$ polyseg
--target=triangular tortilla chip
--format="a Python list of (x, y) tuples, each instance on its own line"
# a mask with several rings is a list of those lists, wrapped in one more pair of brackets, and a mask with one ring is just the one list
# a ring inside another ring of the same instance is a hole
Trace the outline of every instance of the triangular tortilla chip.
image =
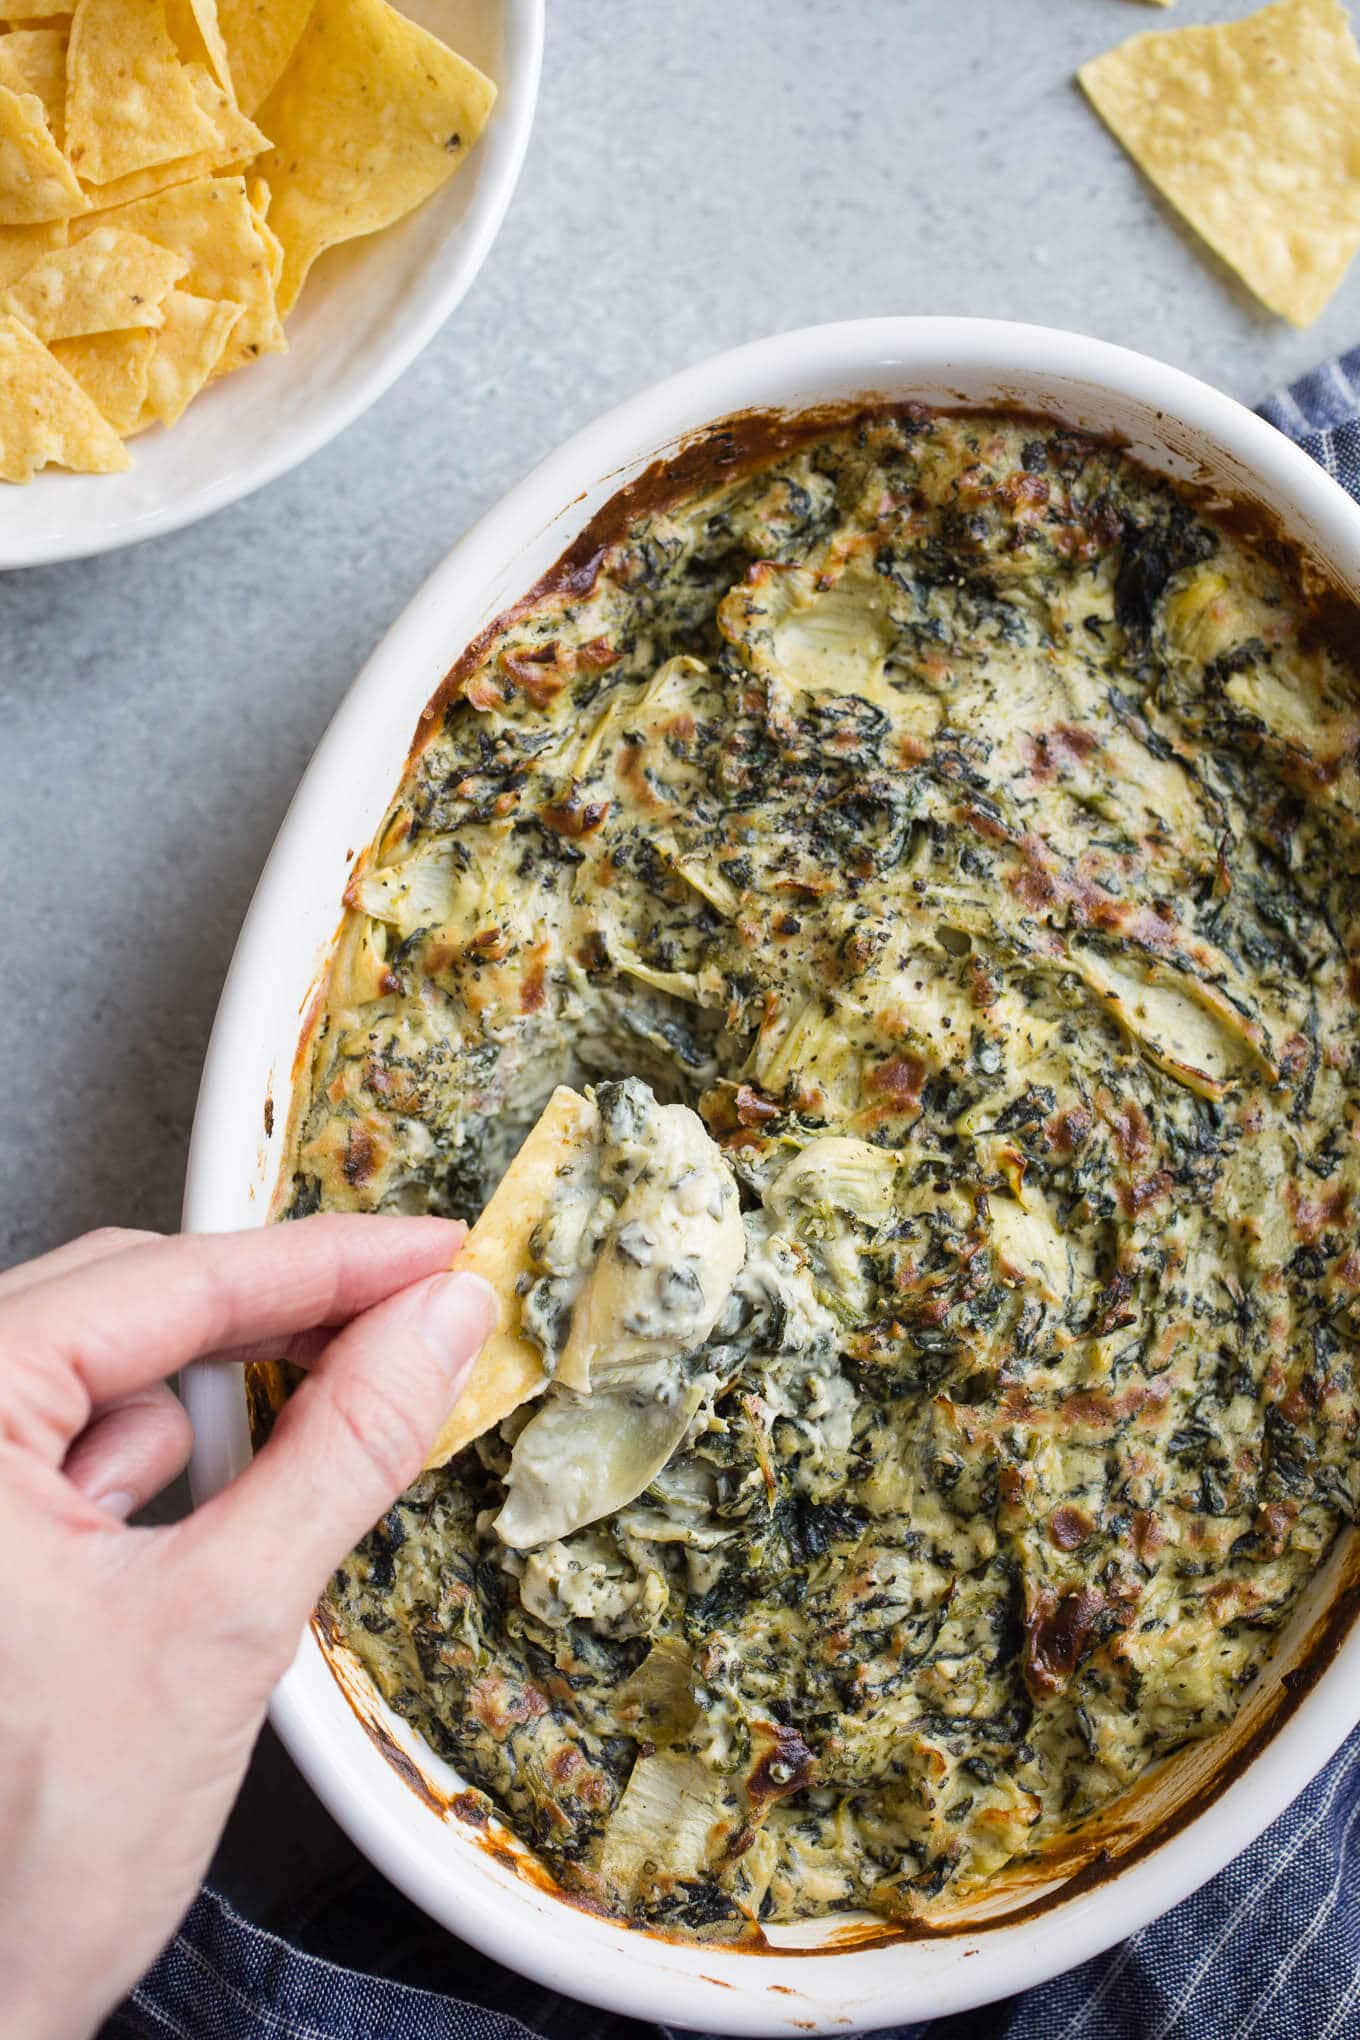
[(162, 303), (189, 266), (187, 257), (144, 236), (101, 224), (93, 232), (39, 259), (0, 297), (0, 310), (23, 321), (46, 343), (79, 335), (162, 325)]
[(58, 341), (50, 349), (56, 359), (81, 387), (115, 431), (124, 437), (136, 428), (145, 407), (152, 359), (159, 337), (155, 331), (143, 330), (108, 332)]
[(65, 148), (71, 164), (83, 180), (99, 185), (181, 156), (212, 149), (219, 143), (215, 125), (200, 103), (189, 68), (181, 62), (166, 26), (164, 0), (78, 0), (69, 42)]
[(0, 316), (0, 385), (6, 393), (0, 410), (0, 480), (25, 483), (42, 467), (52, 462), (80, 472), (109, 473), (124, 470), (130, 462), (122, 441), (76, 382), (22, 321)]
[(0, 290), (4, 290), (36, 262), (55, 248), (66, 245), (69, 228), (65, 220), (26, 226), (0, 227)]
[(204, 67), (191, 64), (188, 68), (197, 99), (214, 126), (218, 138), (210, 150), (151, 167), (105, 184), (84, 187), (93, 209), (100, 210), (127, 204), (172, 187), (216, 174), (237, 173), (268, 144), (265, 137), (231, 105)]
[(276, 295), (282, 277), (284, 262), (283, 246), (263, 215), (256, 212), (256, 228), (266, 251), (272, 290)]
[(19, 29), (0, 40), (0, 80), (15, 90), (35, 93), (42, 101), (47, 124), (55, 142), (60, 146), (64, 136), (65, 76), (67, 33), (62, 27)]
[(1360, 59), (1341, 0), (1279, 0), (1235, 23), (1146, 33), (1083, 67), (1078, 79), (1098, 113), (1169, 202), (1268, 306), (1300, 327), (1315, 319), (1337, 287), (1360, 243)]
[(190, 65), (195, 90), (204, 111), (213, 122), (217, 135), (217, 147), (224, 163), (241, 164), (251, 161), (269, 147), (269, 138), (238, 108), (228, 92), (200, 65)]
[(24, 0), (24, 4), (15, 6), (0, 17), (6, 24), (25, 23), (33, 20), (71, 14), (77, 0)]
[(243, 112), (253, 115), (280, 78), (299, 40), (314, 0), (218, 0), (218, 16), (223, 38), (229, 53), (236, 99)]
[(46, 123), (41, 100), (35, 93), (17, 92), (0, 82), (0, 226), (22, 225), (67, 218), (87, 209), (88, 203), (68, 161), (58, 148)]
[(151, 361), (146, 402), (137, 427), (138, 431), (157, 422), (171, 426), (212, 375), (242, 311), (234, 302), (201, 299), (182, 291), (174, 291), (166, 302), (166, 315)]
[(439, 1466), (549, 1385), (541, 1354), (515, 1327), (517, 1284), (530, 1267), (529, 1238), (548, 1208), (559, 1171), (573, 1154), (590, 1148), (593, 1113), (587, 1099), (565, 1086), (558, 1086), (516, 1154), (455, 1259), (455, 1267), (478, 1274), (491, 1285), (500, 1306), (499, 1321), (485, 1343), (455, 1407), (440, 1432), (425, 1464)]
[(205, 62), (221, 86), (235, 99), (230, 60), (220, 27), (216, 0), (166, 0), (167, 26), (182, 59), (187, 62)]
[(214, 150), (148, 168), (104, 185), (92, 185), (85, 187), (93, 212), (102, 213), (211, 174), (226, 166), (218, 162), (218, 153)]
[(456, 168), (481, 131), (495, 98), (495, 85), (443, 44), (380, 0), (317, 0), (291, 61), (260, 113), (258, 122), (275, 145), (257, 166), (272, 188), (270, 223), (286, 250), (278, 307), (286, 316), (317, 256), (333, 245), (386, 227), (426, 199)]
[(183, 184), (116, 210), (93, 215), (94, 224), (110, 223), (147, 237), (186, 258), (190, 267), (181, 279), (183, 290), (199, 298), (231, 300), (243, 308), (221, 368), (237, 367), (268, 352), (284, 351), (286, 343), (276, 311), (270, 253), (246, 194), (245, 178), (238, 176)]

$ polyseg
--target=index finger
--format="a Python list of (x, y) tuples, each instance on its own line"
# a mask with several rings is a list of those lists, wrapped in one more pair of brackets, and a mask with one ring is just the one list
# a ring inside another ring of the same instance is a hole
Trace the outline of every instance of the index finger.
[(443, 1219), (329, 1214), (237, 1234), (175, 1237), (140, 1245), (0, 1300), (0, 1407), (23, 1442), (59, 1465), (69, 1441), (82, 1429), (93, 1407), (163, 1378), (194, 1358), (327, 1324), (340, 1324), (452, 1261), (466, 1229)]

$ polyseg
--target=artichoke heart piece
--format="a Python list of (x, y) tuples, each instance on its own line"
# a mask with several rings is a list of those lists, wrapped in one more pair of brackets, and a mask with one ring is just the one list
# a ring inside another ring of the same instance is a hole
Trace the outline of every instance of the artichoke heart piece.
[(524, 1551), (564, 1537), (627, 1505), (646, 1489), (679, 1445), (703, 1397), (702, 1385), (690, 1382), (669, 1393), (663, 1384), (649, 1396), (643, 1389), (600, 1390), (587, 1398), (559, 1389), (518, 1435), (507, 1479), (507, 1498), (494, 1525), (504, 1544)]
[(659, 1896), (706, 1870), (727, 1878), (776, 1803), (816, 1781), (814, 1754), (795, 1728), (757, 1718), (750, 1721), (749, 1762), (740, 1772), (719, 1773), (694, 1752), (666, 1747), (639, 1756), (606, 1831), (601, 1868), (614, 1893), (631, 1905), (644, 1896)]
[(751, 570), (746, 581), (728, 595), (719, 609), (719, 628), (761, 676), (807, 692), (878, 697), (883, 691), (884, 666), (895, 639), (882, 581), (870, 571), (843, 571), (838, 578), (764, 561)]
[(595, 1094), (599, 1135), (593, 1178), (574, 1199), (563, 1199), (535, 1235), (548, 1272), (525, 1295), (524, 1326), (538, 1337), (557, 1381), (584, 1394), (617, 1369), (648, 1365), (698, 1349), (711, 1333), (745, 1258), (746, 1245), (735, 1178), (697, 1114), (685, 1106), (661, 1106), (641, 1081), (631, 1079), (599, 1086)]
[(1033, 1287), (1046, 1303), (1055, 1308), (1064, 1308), (1072, 1287), (1068, 1248), (1044, 1198), (1032, 1191), (1016, 1200), (999, 1194), (990, 1198), (988, 1224), (992, 1246), (1003, 1278), (1008, 1285), (1027, 1284)]
[(480, 886), (474, 874), (470, 877), (455, 839), (436, 839), (403, 858), (365, 872), (351, 882), (349, 901), (373, 917), (394, 927), (403, 939), (419, 928), (448, 923), (466, 904), (470, 893), (475, 898)]
[(785, 1220), (798, 1211), (826, 1206), (852, 1215), (874, 1230), (890, 1216), (899, 1158), (895, 1153), (854, 1137), (831, 1135), (811, 1141), (785, 1167), (767, 1191), (763, 1200), (776, 1219)]
[(736, 1793), (698, 1757), (669, 1749), (639, 1758), (607, 1829), (601, 1866), (606, 1882), (622, 1902), (631, 1906), (648, 1885), (669, 1888), (694, 1877), (716, 1860), (739, 1826), (742, 1812)]
[(784, 1168), (764, 1192), (763, 1203), (777, 1225), (807, 1246), (819, 1275), (853, 1319), (859, 1317), (870, 1308), (871, 1294), (862, 1263), (863, 1250), (892, 1216), (898, 1165), (898, 1155), (857, 1138), (832, 1134), (810, 1142)]
[(1248, 1073), (1277, 1077), (1264, 1029), (1206, 981), (1149, 960), (1135, 968), (1123, 966), (1085, 946), (1071, 951), (1074, 966), (1091, 991), (1156, 1066), (1197, 1095), (1219, 1099)]
[(693, 1692), (694, 1678), (693, 1654), (688, 1645), (676, 1637), (665, 1636), (654, 1643), (646, 1658), (616, 1691), (615, 1702), (619, 1720), (641, 1739), (665, 1746), (689, 1736), (700, 1711)]

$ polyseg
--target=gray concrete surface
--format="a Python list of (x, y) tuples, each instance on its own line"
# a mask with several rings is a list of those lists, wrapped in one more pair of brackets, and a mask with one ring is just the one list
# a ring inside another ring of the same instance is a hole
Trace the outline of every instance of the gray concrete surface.
[[(292, 476), (194, 529), (109, 558), (0, 578), (0, 945), (7, 991), (0, 1010), (6, 1122), (0, 1261), (21, 1259), (101, 1221), (173, 1227), (197, 1079), (218, 990), (255, 877), (300, 770), (345, 687), (398, 610), (473, 519), (558, 441), (620, 397), (714, 350), (803, 323), (874, 313), (945, 311), (1021, 318), (1078, 328), (1161, 355), (1249, 400), (1360, 336), (1360, 267), (1313, 330), (1300, 335), (1262, 311), (1173, 219), (1092, 116), (1070, 81), (1075, 65), (1138, 29), (1234, 17), (1248, 0), (1182, 0), (1173, 17), (1125, 0), (552, 0), (540, 120), (516, 203), (486, 267), (460, 313), (391, 394), (348, 433)], [(264, 1748), (229, 1835), (223, 1870), (243, 1895), (260, 1901), (347, 1851), (276, 1750)]]

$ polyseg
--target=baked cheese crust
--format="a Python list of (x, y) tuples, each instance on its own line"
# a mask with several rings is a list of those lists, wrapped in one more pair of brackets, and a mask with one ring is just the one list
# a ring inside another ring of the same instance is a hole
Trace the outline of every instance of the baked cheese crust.
[[(390, 1702), (479, 1786), (565, 1883), (630, 1916), (706, 1932), (857, 1905), (904, 1917), (987, 1879), (1127, 1789), (1161, 1756), (1226, 1724), (1357, 1501), (1360, 1127), (1360, 715), (1355, 677), (1286, 552), (1095, 442), (1036, 418), (902, 411), (831, 424), (640, 506), (605, 546), (539, 591), (465, 659), (355, 880), (299, 1098), (286, 1207), (478, 1214), (555, 1085), (694, 1107), (739, 1191), (744, 1243), (710, 1331), (666, 1363), (669, 1457), (621, 1504), (590, 1486), (543, 1514), (553, 1467), (589, 1465), (573, 1425), (604, 1423), (593, 1376), (520, 1406), (412, 1488), (335, 1577), (332, 1612)], [(576, 1265), (542, 1235), (517, 1294)], [(531, 1309), (527, 1337), (551, 1377), (559, 1348)]]

